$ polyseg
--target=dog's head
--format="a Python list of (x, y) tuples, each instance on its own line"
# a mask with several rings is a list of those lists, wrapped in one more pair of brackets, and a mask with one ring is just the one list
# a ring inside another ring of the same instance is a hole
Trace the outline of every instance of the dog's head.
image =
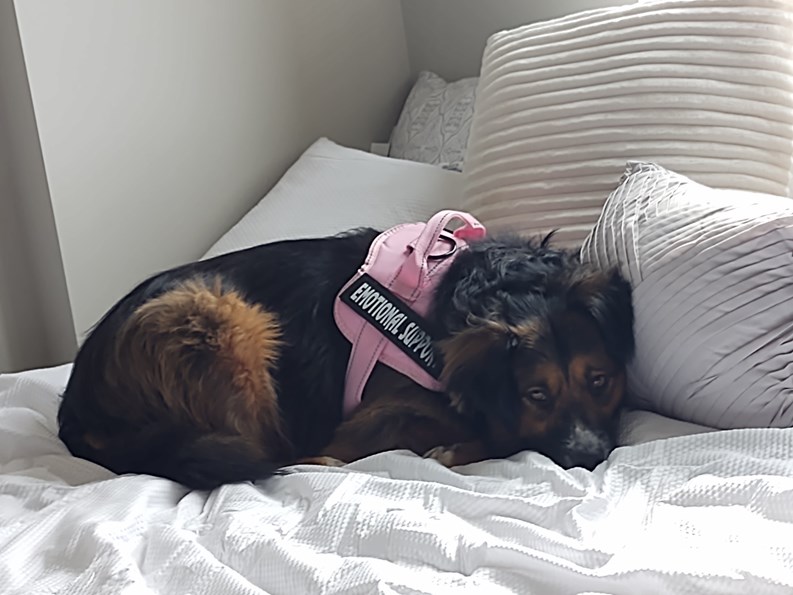
[(481, 420), (496, 452), (507, 455), (527, 448), (545, 454), (564, 467), (582, 466), (590, 469), (606, 458), (615, 445), (618, 416), (625, 392), (626, 366), (634, 351), (633, 314), (630, 285), (615, 271), (602, 271), (582, 264), (573, 256), (543, 246), (520, 250), (502, 250), (488, 262), (478, 263), (496, 270), (489, 282), (465, 289), (467, 307), (469, 311), (465, 324), (441, 343), (445, 359), (444, 380), (453, 403), (460, 410)]

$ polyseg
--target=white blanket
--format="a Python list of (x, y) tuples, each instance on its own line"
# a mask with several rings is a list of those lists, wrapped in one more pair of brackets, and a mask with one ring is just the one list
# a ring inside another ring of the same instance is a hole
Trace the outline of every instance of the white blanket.
[(312, 467), (258, 484), (226, 486), (211, 493), (191, 492), (169, 481), (143, 476), (116, 477), (95, 465), (70, 457), (56, 437), (57, 396), (69, 369), (63, 368), (0, 378), (0, 593), (18, 595), (38, 593), (288, 594), (441, 593), (639, 594), (666, 593), (793, 593), (793, 429), (716, 432), (661, 440), (619, 449), (592, 473), (579, 469), (563, 471), (541, 455), (526, 453), (505, 461), (476, 464), (453, 471), (407, 453), (385, 453), (336, 470)]

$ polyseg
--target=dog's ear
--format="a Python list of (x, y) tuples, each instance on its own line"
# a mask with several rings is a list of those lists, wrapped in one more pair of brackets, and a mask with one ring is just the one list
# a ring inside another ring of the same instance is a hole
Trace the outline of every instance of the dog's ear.
[(517, 384), (513, 367), (514, 356), (519, 340), (507, 327), (493, 323), (486, 323), (465, 330), (443, 341), (440, 346), (444, 356), (444, 369), (441, 379), (452, 402), (453, 407), (463, 414), (495, 416), (510, 429), (519, 422), (519, 407), (520, 401), (517, 397)]
[(568, 292), (568, 305), (572, 308), (585, 311), (597, 324), (610, 355), (623, 363), (629, 362), (633, 355), (635, 347), (634, 330), (634, 314), (632, 300), (632, 290), (629, 282), (623, 278), (617, 268), (608, 270), (587, 269), (579, 276), (571, 281)]

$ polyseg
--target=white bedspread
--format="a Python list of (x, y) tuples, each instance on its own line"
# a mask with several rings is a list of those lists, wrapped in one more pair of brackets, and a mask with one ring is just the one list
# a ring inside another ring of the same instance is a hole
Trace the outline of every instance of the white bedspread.
[(0, 593), (24, 595), (39, 593), (289, 594), (440, 593), (640, 594), (665, 593), (793, 593), (793, 430), (744, 430), (687, 436), (620, 448), (594, 472), (561, 470), (537, 454), (523, 454), (506, 461), (471, 465), (456, 472), (406, 453), (384, 453), (341, 469), (310, 468), (256, 485), (234, 485), (210, 493), (190, 492), (169, 481), (144, 476), (116, 478), (99, 467), (70, 457), (56, 437), (57, 392), (68, 374), (67, 367), (30, 374), (0, 377)]

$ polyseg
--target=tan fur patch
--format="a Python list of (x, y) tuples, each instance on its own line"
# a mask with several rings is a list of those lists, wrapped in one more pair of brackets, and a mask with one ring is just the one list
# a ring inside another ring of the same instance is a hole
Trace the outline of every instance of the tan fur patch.
[(234, 290), (224, 289), (219, 279), (210, 284), (194, 280), (182, 284), (141, 305), (121, 328), (116, 346), (116, 364), (130, 370), (119, 377), (133, 378), (141, 384), (139, 395), (153, 395), (157, 403), (140, 403), (140, 414), (159, 412), (172, 416), (182, 423), (208, 431), (226, 431), (241, 435), (262, 446), (268, 453), (284, 440), (275, 387), (271, 372), (280, 354), (280, 330), (276, 315), (248, 302)]
[(533, 321), (527, 321), (513, 327), (509, 327), (509, 331), (517, 337), (523, 346), (532, 349), (541, 349), (543, 341), (541, 322), (538, 319)]
[(587, 373), (590, 368), (597, 367), (592, 358), (585, 355), (576, 355), (570, 360), (569, 368), (571, 379), (578, 384), (585, 386), (587, 382)]
[(378, 364), (365, 388), (362, 403), (336, 430), (330, 444), (323, 450), (322, 455), (349, 462), (383, 451), (397, 449), (407, 449), (421, 455), (436, 446), (467, 441), (475, 437), (466, 420), (449, 409), (447, 401), (444, 396), (425, 389), (408, 378), (385, 366)]

